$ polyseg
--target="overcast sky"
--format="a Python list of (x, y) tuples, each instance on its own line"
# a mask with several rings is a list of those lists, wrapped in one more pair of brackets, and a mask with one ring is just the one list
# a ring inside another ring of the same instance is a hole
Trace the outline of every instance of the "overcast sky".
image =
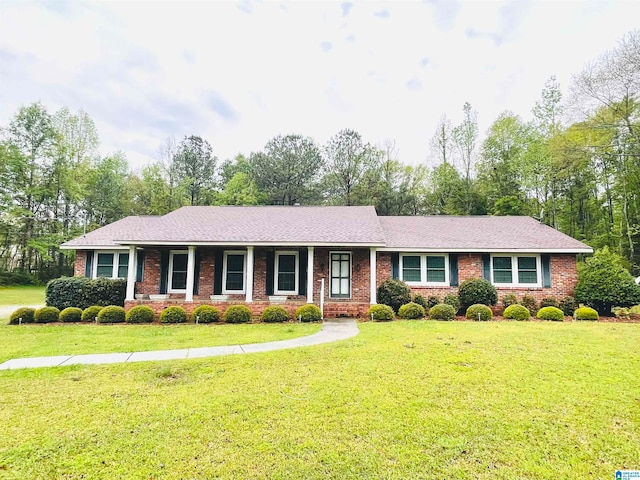
[(98, 126), (102, 155), (122, 149), (134, 169), (157, 159), (159, 144), (168, 136), (200, 135), (209, 141), (220, 160), (260, 150), (274, 135), (296, 133), (313, 137), (320, 145), (344, 127), (358, 130), (366, 141), (379, 145), (386, 139), (395, 139), (401, 161), (415, 165), (429, 156), (429, 142), (443, 113), (459, 124), (464, 102), (469, 101), (478, 113), (481, 135), (506, 108), (527, 119), (547, 79), (555, 74), (566, 94), (573, 75), (604, 51), (615, 46), (624, 33), (639, 26), (640, 1), (532, 1), (492, 2), (433, 0), (421, 2), (149, 2), (90, 2), (68, 1), (43, 2), (0, 0), (0, 125), (6, 125), (19, 107), (40, 100), (52, 113), (64, 106), (85, 110)]

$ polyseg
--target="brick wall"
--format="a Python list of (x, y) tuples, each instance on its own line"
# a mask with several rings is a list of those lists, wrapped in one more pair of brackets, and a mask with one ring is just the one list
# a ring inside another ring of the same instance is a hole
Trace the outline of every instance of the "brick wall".
[(86, 253), (86, 251), (82, 250), (77, 250), (76, 253), (74, 265), (74, 276), (79, 277), (84, 277), (85, 275)]

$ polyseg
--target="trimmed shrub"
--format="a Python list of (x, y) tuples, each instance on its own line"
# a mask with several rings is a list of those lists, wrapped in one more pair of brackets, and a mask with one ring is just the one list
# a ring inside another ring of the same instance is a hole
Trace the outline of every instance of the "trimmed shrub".
[(380, 304), (384, 304), (389, 306), (397, 313), (400, 307), (405, 304), (411, 302), (410, 288), (407, 284), (401, 281), (389, 278), (378, 287), (377, 294), (377, 300)]
[(551, 297), (544, 297), (540, 302), (540, 308), (551, 306), (558, 308), (559, 308), (559, 303), (555, 298)]
[(601, 250), (597, 250), (592, 257), (578, 264), (578, 281), (575, 291), (576, 300), (593, 308), (601, 314), (609, 314), (613, 306), (628, 307), (640, 303), (640, 286), (636, 285), (634, 279), (624, 266), (622, 257), (612, 252), (606, 246)]
[(576, 309), (574, 314), (576, 319), (581, 321), (585, 320), (590, 321), (597, 321), (599, 318), (599, 314), (595, 309), (588, 307), (581, 307)]
[(211, 323), (218, 322), (220, 318), (220, 314), (218, 309), (210, 305), (201, 305), (193, 311), (191, 317), (191, 321), (195, 323), (197, 316), (198, 323)]
[(564, 321), (564, 313), (559, 308), (551, 306), (547, 306), (542, 308), (538, 311), (536, 316), (538, 319), (556, 321)]
[(410, 302), (400, 307), (398, 314), (399, 317), (405, 319), (417, 319), (424, 318), (426, 313), (424, 307), (414, 302)]
[(527, 295), (529, 294), (523, 296), (521, 303), (521, 305), (528, 309), (531, 314), (534, 315), (538, 312), (538, 304), (535, 298), (531, 295)]
[(186, 323), (187, 319), (187, 315), (185, 310), (181, 307), (177, 306), (169, 306), (162, 311), (160, 315), (160, 322), (163, 323), (175, 324), (176, 323)]
[(61, 311), (59, 317), (60, 321), (67, 323), (72, 322), (80, 322), (82, 317), (82, 313), (83, 313), (82, 309), (75, 307), (67, 307)]
[(630, 314), (633, 314), (640, 315), (640, 305), (634, 305), (636, 306), (632, 306), (629, 311), (630, 311)]
[(367, 317), (376, 321), (389, 321), (394, 320), (395, 317), (393, 309), (390, 306), (382, 304), (375, 304), (370, 307), (367, 313)]
[(95, 306), (90, 306), (84, 309), (82, 313), (81, 320), (83, 322), (94, 322), (99, 313), (104, 307), (100, 306), (97, 306), (93, 305)]
[(20, 317), (21, 319), (21, 323), (34, 323), (34, 319), (35, 309), (28, 307), (21, 307), (14, 311), (10, 316), (9, 325), (16, 325), (20, 323)]
[(475, 304), (468, 307), (465, 315), (467, 319), (479, 321), (488, 321), (492, 319), (493, 315), (491, 308), (484, 304)]
[(437, 296), (429, 296), (427, 300), (427, 308), (429, 309), (434, 306), (439, 304), (442, 303)]
[(86, 308), (93, 305), (100, 305), (104, 306), (111, 305), (123, 306), (126, 294), (126, 280), (102, 278), (96, 279), (92, 279), (76, 277), (63, 277), (47, 282), (45, 297), (47, 305), (62, 309), (73, 306), (85, 309)]
[(246, 323), (250, 321), (251, 317), (251, 310), (247, 306), (243, 305), (232, 305), (225, 310), (223, 317), (224, 321), (228, 323)]
[(514, 294), (507, 294), (502, 297), (502, 304), (505, 308), (505, 309), (512, 305), (518, 304), (516, 295)]
[[(20, 271), (8, 272), (4, 271), (0, 273), (0, 286), (23, 285), (36, 285), (41, 284), (36, 275), (31, 274)], [(24, 318), (23, 321), (24, 324)]]
[(289, 315), (286, 309), (281, 306), (273, 305), (268, 307), (262, 312), (261, 316), (261, 320), (266, 323), (278, 323), (285, 322), (289, 320)]
[(417, 304), (422, 306), (426, 310), (431, 307), (428, 307), (427, 304), (427, 300), (422, 295), (418, 294), (416, 294), (413, 298), (413, 302)]
[(307, 304), (298, 308), (295, 313), (295, 320), (299, 319), (303, 322), (313, 322), (322, 320), (322, 313), (319, 307), (313, 304)]
[(507, 306), (503, 313), (503, 317), (506, 319), (511, 319), (520, 321), (529, 320), (530, 316), (530, 312), (524, 306), (517, 304), (514, 304)]
[(133, 323), (137, 324), (142, 323), (152, 323), (154, 319), (155, 315), (154, 310), (150, 307), (146, 305), (137, 305), (130, 309), (126, 314), (125, 319), (127, 323)]
[(622, 307), (613, 307), (612, 311), (616, 317), (617, 318), (623, 320), (629, 320), (630, 318), (630, 311), (628, 308)]
[(458, 296), (451, 294), (446, 294), (444, 298), (443, 303), (451, 306), (455, 309), (456, 313), (457, 313), (460, 308), (460, 301), (458, 297)]
[(101, 309), (97, 315), (98, 323), (102, 324), (109, 323), (121, 323), (125, 322), (126, 316), (125, 310), (122, 306), (112, 305), (111, 306), (107, 306)]
[(34, 316), (35, 323), (50, 323), (57, 322), (59, 319), (60, 310), (55, 307), (47, 306), (38, 309), (35, 311)]
[(577, 306), (576, 303), (575, 298), (571, 296), (564, 296), (559, 303), (559, 307), (563, 312), (567, 316), (573, 316), (574, 313)]
[(456, 311), (452, 305), (446, 304), (440, 304), (430, 308), (429, 313), (429, 318), (432, 320), (438, 320), (451, 321), (455, 319)]
[(482, 278), (473, 278), (463, 281), (459, 288), (458, 297), (462, 306), (467, 307), (475, 304), (494, 305), (497, 303), (497, 292), (494, 286), (488, 281)]

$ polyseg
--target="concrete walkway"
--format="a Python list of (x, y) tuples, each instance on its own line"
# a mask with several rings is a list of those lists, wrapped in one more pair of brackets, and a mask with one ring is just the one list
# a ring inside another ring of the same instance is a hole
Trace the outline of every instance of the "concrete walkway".
[(352, 319), (326, 320), (318, 333), (308, 336), (286, 340), (262, 343), (241, 345), (195, 348), (175, 350), (166, 350), (137, 352), (76, 355), (72, 356), (67, 355), (57, 356), (24, 358), (12, 359), (0, 364), (0, 370), (62, 366), (81, 364), (104, 364), (129, 362), (153, 361), (210, 357), (235, 354), (241, 354), (279, 350), (327, 343), (345, 339), (356, 336), (359, 332), (356, 322)]

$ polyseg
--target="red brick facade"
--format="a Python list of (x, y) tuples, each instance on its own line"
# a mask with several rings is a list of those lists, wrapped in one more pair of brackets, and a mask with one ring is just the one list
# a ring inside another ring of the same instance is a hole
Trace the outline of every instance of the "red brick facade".
[[(319, 305), (321, 279), (325, 280), (324, 304), (326, 317), (349, 316), (365, 316), (370, 304), (370, 252), (368, 248), (334, 248), (316, 247), (314, 251), (314, 269), (313, 302)], [(222, 311), (232, 303), (244, 303), (245, 295), (229, 295), (226, 302), (213, 303), (210, 297), (214, 292), (215, 259), (220, 250), (213, 247), (200, 247), (197, 251), (199, 258), (198, 292), (191, 303), (184, 303), (184, 294), (170, 294), (168, 300), (162, 301), (139, 300), (127, 302), (127, 306), (142, 303), (151, 305), (157, 312), (171, 304), (181, 304), (190, 312), (201, 303), (214, 304)], [(576, 260), (575, 255), (550, 255), (551, 288), (498, 288), (499, 299), (507, 293), (514, 293), (520, 298), (526, 294), (533, 295), (538, 301), (545, 297), (554, 297), (558, 299), (573, 293), (577, 280)], [(307, 249), (254, 247), (253, 301), (249, 306), (257, 316), (269, 303), (267, 291), (267, 260), (269, 253), (281, 250), (296, 250), (302, 252)], [(330, 296), (330, 252), (349, 252), (351, 256), (351, 298), (335, 299)], [(136, 283), (135, 294), (151, 295), (160, 293), (161, 250), (157, 248), (145, 248), (144, 254), (143, 280)], [(482, 254), (458, 254), (458, 277), (460, 283), (469, 278), (483, 277)], [(392, 252), (377, 252), (376, 273), (376, 287), (392, 275)], [(441, 299), (448, 293), (457, 294), (457, 287), (413, 287), (412, 292), (421, 294), (426, 297), (434, 295)], [(77, 250), (74, 271), (76, 276), (85, 276), (86, 251)], [(292, 313), (308, 299), (306, 295), (288, 296), (285, 307)], [(300, 275), (307, 267), (300, 265)], [(300, 255), (299, 262), (305, 261)]]

